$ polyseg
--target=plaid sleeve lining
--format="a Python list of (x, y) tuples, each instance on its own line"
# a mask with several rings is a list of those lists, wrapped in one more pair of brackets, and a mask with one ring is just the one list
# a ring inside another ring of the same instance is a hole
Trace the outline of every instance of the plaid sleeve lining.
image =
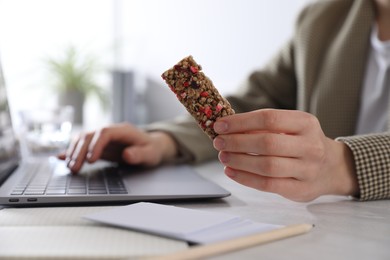
[(363, 135), (351, 137), (341, 137), (336, 139), (345, 143), (352, 151), (355, 161), (356, 172), (358, 180), (360, 192), (359, 200), (364, 201), (390, 198), (390, 133), (382, 134)]

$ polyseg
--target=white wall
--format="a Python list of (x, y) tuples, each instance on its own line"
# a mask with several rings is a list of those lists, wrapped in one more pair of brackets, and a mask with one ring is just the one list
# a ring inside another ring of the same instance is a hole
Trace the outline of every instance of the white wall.
[[(160, 74), (183, 57), (191, 54), (203, 67), (205, 72), (213, 81), (223, 94), (233, 91), (240, 81), (244, 79), (250, 71), (263, 65), (291, 35), (296, 15), (309, 0), (201, 0), (194, 1), (184, 0), (98, 0), (0, 0), (0, 50), (11, 99), (11, 105), (14, 110), (55, 103), (55, 99), (48, 90), (49, 86), (41, 61), (49, 54), (58, 54), (67, 44), (72, 43), (98, 55), (109, 68), (113, 65), (120, 68), (136, 70), (140, 74), (161, 82)], [(89, 129), (109, 122), (109, 115), (102, 116), (103, 112), (96, 108), (94, 102), (89, 103), (87, 124)], [(102, 77), (102, 83), (109, 88), (110, 78)], [(117, 27), (114, 31), (114, 20)]]
[[(57, 100), (55, 95), (52, 91), (52, 86), (44, 66), (43, 60), (49, 56), (60, 56), (65, 48), (71, 44), (76, 46), (90, 53), (97, 54), (105, 63), (112, 55), (112, 0), (101, 0), (97, 1), (91, 0), (0, 0), (0, 52), (5, 76), (7, 81), (8, 91), (11, 101), (11, 107), (13, 111), (35, 107), (48, 107), (55, 106)], [(88, 110), (87, 124), (93, 124), (102, 120), (107, 121), (98, 108)], [(107, 79), (103, 78), (101, 83), (108, 85)]]
[(123, 9), (123, 22), (122, 33), (124, 50), (121, 62), (125, 67), (135, 68), (157, 77), (164, 71), (183, 57), (192, 54), (197, 61), (202, 64), (205, 72), (223, 93), (232, 91), (250, 71), (263, 65), (291, 35), (297, 14), (309, 0), (199, 0), (195, 1), (183, 0), (144, 0), (140, 1), (122, 1)]

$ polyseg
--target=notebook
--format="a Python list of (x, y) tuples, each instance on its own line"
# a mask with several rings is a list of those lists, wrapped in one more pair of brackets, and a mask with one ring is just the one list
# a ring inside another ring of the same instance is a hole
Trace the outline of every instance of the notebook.
[(128, 203), (132, 202), (200, 199), (222, 198), (231, 195), (228, 191), (197, 174), (192, 167), (184, 165), (169, 165), (153, 168), (145, 168), (133, 166), (121, 166), (102, 162), (85, 167), (78, 175), (71, 174), (64, 162), (52, 157), (30, 160), (22, 159), (20, 146), (13, 128), (2, 69), (0, 64), (0, 199), (0, 205), (13, 206), (68, 205), (84, 205)]

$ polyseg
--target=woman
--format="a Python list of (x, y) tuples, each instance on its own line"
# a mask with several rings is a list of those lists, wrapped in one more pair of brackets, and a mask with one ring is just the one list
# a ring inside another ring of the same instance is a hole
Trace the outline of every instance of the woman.
[(276, 193), (295, 201), (309, 201), (326, 194), (349, 195), (361, 200), (390, 198), (390, 144), (388, 99), (390, 83), (386, 75), (390, 41), (390, 0), (335, 0), (317, 2), (306, 7), (298, 17), (294, 36), (272, 61), (261, 70), (253, 72), (235, 95), (227, 98), (238, 114), (220, 119), (214, 127), (219, 134), (212, 144), (190, 118), (150, 125), (145, 132), (128, 124), (113, 125), (95, 132), (88, 133), (75, 140), (60, 158), (67, 160), (69, 168), (74, 172), (78, 172), (85, 161), (92, 163), (99, 159), (122, 161), (129, 164), (157, 165), (169, 161), (199, 162), (215, 157), (217, 150), (219, 159), (225, 166), (225, 175), (242, 184), (263, 191)]

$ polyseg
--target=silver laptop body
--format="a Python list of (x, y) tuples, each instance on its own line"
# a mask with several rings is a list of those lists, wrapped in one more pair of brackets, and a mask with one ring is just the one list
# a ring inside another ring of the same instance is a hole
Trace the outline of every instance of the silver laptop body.
[(20, 146), (13, 129), (4, 79), (0, 62), (0, 201), (0, 205), (7, 206), (38, 206), (51, 205), (55, 206), (66, 205), (85, 205), (127, 203), (143, 201), (156, 201), (202, 199), (222, 198), (231, 194), (221, 187), (197, 174), (191, 167), (183, 165), (179, 166), (170, 165), (154, 168), (144, 168), (132, 166), (120, 166), (103, 162), (85, 166), (79, 175), (71, 175), (64, 162), (52, 157), (40, 159), (22, 159), (20, 153)]

